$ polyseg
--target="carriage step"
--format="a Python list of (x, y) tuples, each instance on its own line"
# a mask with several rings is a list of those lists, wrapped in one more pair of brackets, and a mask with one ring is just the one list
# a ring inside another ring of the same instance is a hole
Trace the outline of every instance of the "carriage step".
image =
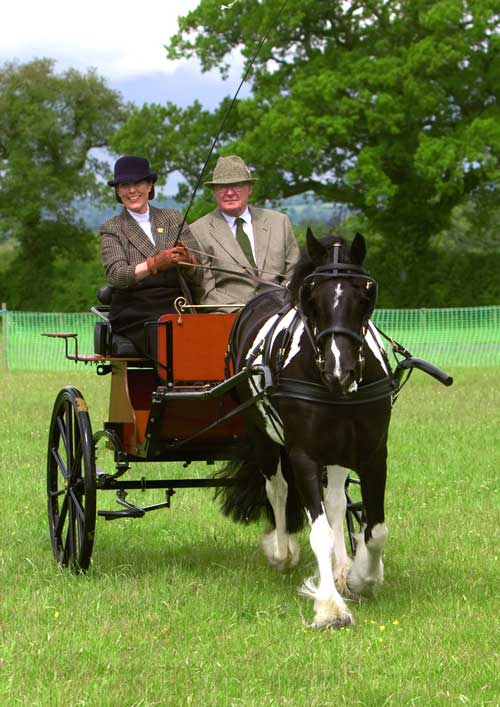
[(172, 489), (167, 489), (167, 500), (161, 503), (155, 504), (141, 508), (134, 505), (121, 498), (116, 499), (117, 503), (125, 507), (126, 510), (110, 511), (103, 510), (98, 511), (98, 515), (103, 517), (107, 520), (111, 520), (119, 518), (128, 518), (126, 517), (138, 518), (143, 517), (147, 512), (163, 508), (170, 508), (170, 497), (176, 492)]
[(146, 513), (141, 509), (137, 509), (139, 512), (129, 510), (109, 511), (104, 510), (98, 511), (98, 515), (103, 517), (107, 520), (111, 520), (119, 518), (137, 517), (143, 517)]

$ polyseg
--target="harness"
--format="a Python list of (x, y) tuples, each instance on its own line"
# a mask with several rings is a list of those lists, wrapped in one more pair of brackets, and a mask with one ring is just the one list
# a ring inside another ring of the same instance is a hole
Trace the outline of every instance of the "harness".
[[(374, 402), (390, 397), (394, 400), (400, 388), (400, 381), (392, 372), (375, 382), (359, 385), (356, 391), (337, 397), (329, 391), (324, 384), (283, 376), (282, 372), (295, 333), (302, 322), (307, 337), (316, 354), (316, 361), (319, 361), (319, 353), (309, 323), (301, 310), (297, 308), (290, 324), (284, 331), (284, 338), (272, 361), (271, 357), (275, 334), (284, 316), (294, 308), (288, 303), (277, 314), (275, 322), (266, 334), (248, 354), (245, 364), (249, 377), (261, 376), (262, 390), (254, 399), (263, 395), (269, 399), (294, 399), (329, 405), (340, 406)], [(388, 370), (392, 371), (384, 348), (378, 347)], [(356, 339), (365, 344), (365, 338), (358, 335)], [(326, 331), (316, 336), (316, 341), (324, 335)], [(367, 328), (373, 328), (372, 324), (368, 322)], [(350, 335), (355, 332), (347, 330)]]
[[(368, 403), (390, 398), (394, 401), (400, 387), (400, 380), (392, 372), (384, 347), (379, 345), (378, 349), (387, 370), (391, 373), (372, 383), (362, 384), (362, 376), (365, 364), (364, 349), (367, 331), (371, 330), (374, 340), (378, 341), (369, 319), (370, 310), (362, 323), (361, 332), (344, 326), (336, 325), (318, 331), (312, 326), (304, 310), (306, 301), (314, 287), (326, 280), (342, 278), (353, 278), (365, 280), (367, 289), (374, 288), (373, 303), (376, 298), (376, 281), (359, 265), (339, 262), (339, 243), (334, 243), (333, 262), (315, 268), (313, 272), (305, 277), (299, 292), (297, 307), (288, 302), (275, 313), (276, 319), (265, 335), (247, 355), (245, 365), (250, 378), (260, 375), (262, 387), (259, 396), (263, 393), (271, 401), (277, 399), (294, 399), (335, 406), (353, 405), (363, 403)], [(333, 334), (343, 334), (358, 343), (359, 385), (355, 391), (340, 396), (332, 394), (323, 383), (309, 381), (283, 376), (282, 372), (296, 331), (301, 324), (312, 349), (317, 368), (320, 372), (324, 362), (319, 345), (324, 337)], [(283, 338), (277, 351), (273, 353), (276, 332), (280, 330), (284, 315), (288, 315), (294, 308), (296, 312), (287, 327), (281, 330)]]

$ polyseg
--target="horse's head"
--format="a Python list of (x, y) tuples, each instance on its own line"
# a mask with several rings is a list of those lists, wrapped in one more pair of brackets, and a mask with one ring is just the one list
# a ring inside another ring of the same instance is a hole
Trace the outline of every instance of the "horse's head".
[(323, 384), (333, 393), (343, 395), (355, 390), (362, 378), (364, 361), (363, 348), (367, 324), (375, 306), (377, 288), (376, 283), (362, 267), (366, 251), (365, 240), (361, 234), (356, 234), (350, 248), (342, 238), (334, 237), (317, 240), (308, 228), (306, 253), (298, 266), (290, 287), (293, 297), (295, 292), (296, 303), (305, 316), (316, 353), (316, 361)]

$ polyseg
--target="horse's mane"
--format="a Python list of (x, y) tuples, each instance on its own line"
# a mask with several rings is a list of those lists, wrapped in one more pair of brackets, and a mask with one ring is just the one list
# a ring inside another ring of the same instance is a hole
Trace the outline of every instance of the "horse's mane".
[(302, 249), (300, 258), (296, 265), (291, 279), (288, 288), (294, 303), (298, 302), (300, 288), (305, 278), (312, 273), (315, 268), (333, 261), (333, 244), (340, 244), (339, 253), (339, 262), (350, 262), (350, 250), (345, 240), (339, 236), (326, 236), (317, 240), (323, 247), (325, 252), (321, 263), (315, 258), (311, 257), (306, 246)]

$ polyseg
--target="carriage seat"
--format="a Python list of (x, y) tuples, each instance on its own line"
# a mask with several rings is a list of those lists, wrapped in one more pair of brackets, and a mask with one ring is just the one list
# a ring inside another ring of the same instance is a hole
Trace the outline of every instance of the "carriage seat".
[(131, 340), (124, 336), (113, 332), (108, 317), (113, 289), (111, 285), (105, 284), (98, 288), (96, 295), (100, 304), (92, 308), (92, 312), (97, 315), (100, 319), (94, 326), (94, 350), (95, 354), (106, 356), (133, 357), (142, 357), (142, 354), (137, 349)]

